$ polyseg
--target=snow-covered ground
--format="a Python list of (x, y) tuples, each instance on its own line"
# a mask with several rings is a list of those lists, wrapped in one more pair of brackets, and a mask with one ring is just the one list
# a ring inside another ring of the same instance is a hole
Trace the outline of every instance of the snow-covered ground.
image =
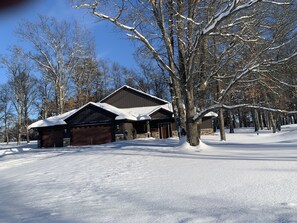
[(262, 130), (258, 136), (250, 129), (236, 129), (237, 133), (227, 136), (228, 142), (220, 142), (218, 135), (202, 137), (203, 142), (199, 150), (191, 150), (179, 144), (177, 139), (159, 140), (150, 139), (120, 142), (104, 145), (84, 147), (71, 147), (59, 149), (33, 149), (37, 144), (17, 146), (0, 144), (0, 223), (28, 222), (71, 223), (98, 222), (181, 222), (297, 222), (297, 125), (284, 126), (282, 132), (274, 134)]

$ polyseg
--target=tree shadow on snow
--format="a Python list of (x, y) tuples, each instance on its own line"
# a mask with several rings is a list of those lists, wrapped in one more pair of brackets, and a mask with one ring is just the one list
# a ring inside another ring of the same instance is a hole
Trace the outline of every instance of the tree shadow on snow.
[(7, 223), (30, 223), (34, 222), (53, 223), (53, 222), (58, 223), (76, 223), (75, 219), (68, 219), (62, 216), (58, 213), (45, 207), (37, 207), (35, 203), (34, 208), (32, 204), (34, 202), (27, 197), (31, 193), (35, 193), (35, 191), (31, 191), (26, 194), (22, 194), (15, 185), (2, 181), (0, 184), (0, 195), (1, 199), (0, 206), (0, 222)]
[[(228, 160), (232, 161), (236, 160), (255, 161), (297, 161), (297, 149), (295, 145), (287, 144), (258, 144), (254, 143), (250, 144), (230, 143), (207, 143), (207, 148), (199, 152), (195, 151), (190, 151), (179, 149), (179, 142), (175, 139), (168, 140), (142, 140), (118, 142), (94, 146), (87, 146), (78, 151), (80, 155), (94, 153), (101, 155), (122, 155), (133, 156), (158, 157), (184, 159), (211, 160)], [(74, 155), (70, 153), (67, 155)]]
[(103, 187), (98, 193), (101, 197), (107, 196), (112, 203), (112, 206), (106, 205), (107, 213), (111, 213), (107, 209), (119, 210), (117, 212), (113, 212), (113, 216), (108, 216), (116, 221), (121, 218), (123, 223), (133, 219), (146, 219), (140, 222), (155, 222), (157, 218), (158, 222), (203, 222), (295, 222), (297, 219), (297, 215), (294, 208), (289, 208), (282, 204), (278, 204), (273, 207), (248, 207), (242, 204), (238, 204), (233, 200), (213, 198), (210, 196), (190, 196), (187, 194), (176, 194), (173, 196), (158, 196), (159, 193), (147, 195), (125, 190), (118, 188)]
[[(43, 152), (56, 153), (57, 156), (64, 155), (80, 155), (94, 153), (101, 155), (107, 155), (111, 154), (118, 155), (141, 156), (153, 156), (168, 158), (198, 159), (221, 160), (243, 160), (250, 161), (248, 160), (261, 161), (297, 161), (297, 151), (296, 144), (282, 143), (246, 143), (210, 142), (206, 142), (207, 148), (202, 150), (201, 152), (193, 151), (186, 151), (179, 148), (180, 144), (177, 138), (164, 139), (166, 140), (149, 138), (150, 139), (141, 139), (115, 142), (111, 143), (91, 146), (74, 146), (57, 148), (33, 149), (26, 151), (21, 150), (28, 147), (28, 143), (20, 146), (20, 153), (36, 153)], [(5, 154), (10, 155), (18, 154), (18, 152)], [(33, 148), (36, 144), (29, 145)]]

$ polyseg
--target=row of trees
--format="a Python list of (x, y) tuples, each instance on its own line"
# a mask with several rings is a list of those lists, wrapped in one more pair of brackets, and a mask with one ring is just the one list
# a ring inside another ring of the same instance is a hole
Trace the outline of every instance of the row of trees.
[(7, 142), (12, 138), (20, 142), (24, 134), (29, 142), (29, 134), (27, 127), (31, 122), (32, 119), (43, 119), (53, 115), (61, 114), (72, 109), (77, 108), (90, 101), (98, 101), (115, 89), (125, 84), (156, 95), (162, 98), (168, 98), (168, 94), (165, 73), (162, 79), (158, 67), (154, 68), (153, 62), (147, 62), (139, 57), (139, 69), (131, 69), (111, 61), (96, 58), (95, 47), (95, 42), (90, 33), (76, 22), (57, 21), (55, 18), (40, 16), (38, 21), (34, 23), (29, 21), (23, 22), (17, 30), (17, 34), (21, 40), (30, 45), (25, 48), (21, 46), (11, 46), (6, 55), (1, 55), (0, 65), (7, 69), (8, 82), (0, 87), (0, 111), (4, 137)]
[[(149, 53), (168, 74), (170, 78), (171, 93), (176, 115), (176, 121), (181, 128), (186, 129), (188, 142), (192, 145), (199, 145), (199, 132), (197, 125), (205, 114), (210, 111), (219, 111), (221, 129), (223, 130), (224, 118), (223, 109), (249, 108), (270, 111), (277, 111), (273, 108), (279, 108), (291, 110), (296, 108), (281, 101), (288, 97), (288, 92), (295, 92), (297, 47), (296, 40), (296, 2), (289, 0), (230, 0), (226, 1), (214, 0), (199, 1), (195, 0), (151, 0), (141, 1), (119, 0), (104, 1), (94, 0), (73, 0), (74, 7), (81, 9), (86, 9), (97, 18), (111, 23), (123, 31), (127, 32), (130, 38), (142, 44), (144, 52)], [(223, 140), (224, 133), (220, 132)]]

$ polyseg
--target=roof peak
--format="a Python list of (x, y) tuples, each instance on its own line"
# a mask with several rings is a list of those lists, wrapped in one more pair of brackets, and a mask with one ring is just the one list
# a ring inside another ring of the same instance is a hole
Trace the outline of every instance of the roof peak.
[(171, 103), (167, 101), (158, 97), (145, 92), (141, 90), (139, 90), (128, 85), (124, 85), (119, 88), (115, 90), (111, 93), (99, 101), (101, 103), (116, 93), (122, 89), (126, 88), (129, 89), (130, 89), (137, 92), (150, 97), (163, 102), (166, 103)]

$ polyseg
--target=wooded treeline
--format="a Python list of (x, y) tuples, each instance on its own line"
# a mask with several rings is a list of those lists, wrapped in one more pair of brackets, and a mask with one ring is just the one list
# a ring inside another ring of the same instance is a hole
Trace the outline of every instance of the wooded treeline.
[[(181, 129), (185, 129), (187, 133), (187, 141), (194, 146), (199, 144), (199, 124), (203, 115), (210, 111), (219, 111), (221, 129), (223, 130), (224, 118), (223, 109), (230, 108), (246, 107), (250, 105), (268, 106), (268, 108), (279, 108), (283, 106), (279, 99), (287, 96), (283, 95), (285, 88), (295, 91), (296, 65), (296, 1), (271, 0), (230, 0), (226, 1), (214, 0), (201, 1), (197, 0), (149, 0), (145, 1), (113, 0), (107, 2), (98, 0), (72, 0), (77, 9), (86, 9), (100, 21), (106, 21), (123, 31), (132, 39), (140, 43), (169, 75), (170, 81), (172, 100), (175, 110), (176, 121)], [(262, 94), (260, 100), (256, 96), (256, 92)], [(224, 139), (224, 132), (221, 132), (221, 138)], [(239, 106), (243, 102), (248, 102)]]
[[(36, 24), (28, 21), (21, 24), (17, 32), (18, 37), (30, 44), (30, 50), (25, 50), (20, 46), (12, 46), (8, 54), (2, 56), (1, 62), (8, 70), (9, 82), (1, 88), (1, 111), (5, 135), (9, 130), (14, 129), (13, 137), (20, 139), (32, 117), (27, 114), (38, 114), (38, 118), (45, 118), (55, 114), (59, 114), (80, 106), (89, 101), (98, 101), (114, 89), (126, 84), (165, 99), (171, 100), (174, 106), (176, 121), (180, 129), (186, 130), (189, 143), (193, 145), (199, 144), (199, 122), (207, 112), (214, 111), (219, 113), (218, 125), (221, 131), (221, 139), (225, 140), (224, 125), (230, 126), (230, 132), (234, 127), (254, 126), (256, 131), (264, 127), (271, 128), (275, 132), (281, 123), (296, 123), (297, 116), (283, 111), (296, 111), (296, 102), (297, 47), (296, 34), (297, 30), (296, 9), (295, 2), (246, 0), (214, 1), (173, 0), (141, 1), (117, 0), (107, 1), (83, 0), (85, 1), (73, 1), (76, 8), (87, 8), (95, 17), (110, 22), (122, 30), (128, 32), (128, 36), (142, 44), (134, 53), (139, 65), (139, 69), (130, 69), (115, 63), (96, 58), (94, 39), (87, 30), (76, 22), (70, 23), (42, 16)], [(41, 77), (35, 77), (33, 73), (40, 73)]]
[(33, 121), (60, 114), (79, 107), (90, 101), (98, 102), (112, 91), (126, 84), (165, 99), (169, 99), (168, 87), (166, 74), (151, 61), (147, 61), (142, 58), (138, 58), (139, 68), (128, 68), (116, 62), (96, 57), (95, 46), (95, 40), (87, 30), (76, 22), (59, 21), (52, 17), (40, 16), (37, 22), (26, 21), (20, 24), (16, 34), (26, 44), (26, 49), (20, 45), (10, 46), (5, 55), (1, 55), (1, 66), (6, 69), (8, 79), (7, 83), (0, 86), (0, 111), (2, 139), (8, 142), (12, 140), (20, 142), (25, 139), (29, 142), (29, 133), (26, 127)]

